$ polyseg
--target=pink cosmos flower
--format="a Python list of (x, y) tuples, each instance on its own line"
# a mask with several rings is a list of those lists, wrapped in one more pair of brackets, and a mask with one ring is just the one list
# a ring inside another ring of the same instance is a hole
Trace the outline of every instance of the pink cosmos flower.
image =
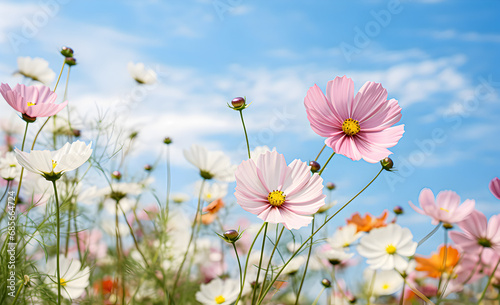
[(492, 216), (488, 222), (484, 214), (476, 210), (474, 210), (469, 216), (459, 223), (459, 227), (465, 232), (458, 232), (454, 231), (449, 233), (450, 237), (461, 250), (470, 253), (478, 253), (482, 250), (490, 248), (497, 251), (500, 251), (500, 214)]
[(396, 99), (387, 100), (387, 91), (380, 84), (372, 82), (366, 82), (354, 97), (354, 87), (352, 79), (342, 76), (328, 82), (325, 96), (316, 84), (309, 89), (304, 101), (311, 128), (319, 135), (326, 138), (325, 143), (337, 153), (355, 160), (363, 159), (368, 162), (376, 163), (393, 153), (386, 148), (395, 146), (404, 133), (404, 125), (392, 126), (401, 119), (401, 109)]
[(317, 212), (320, 207), (324, 205), (323, 180), (317, 173), (311, 176), (310, 167), (307, 163), (296, 159), (288, 167), (283, 155), (274, 151), (264, 153), (257, 158), (244, 161), (239, 165), (235, 173), (237, 183), (235, 195), (238, 203), (247, 211), (258, 216), (262, 220), (272, 223), (283, 223), (287, 229), (296, 229), (308, 225), (312, 219), (311, 215)]
[(57, 95), (48, 88), (50, 87), (43, 86), (39, 87), (35, 86), (26, 86), (18, 83), (12, 90), (8, 84), (0, 84), (0, 92), (9, 105), (18, 111), (22, 113), (23, 119), (28, 122), (34, 122), (37, 117), (49, 117), (55, 115), (67, 105), (67, 101), (58, 105), (54, 103), (57, 97)]
[(457, 223), (465, 219), (474, 209), (476, 201), (467, 199), (460, 206), (460, 196), (452, 191), (441, 191), (437, 196), (435, 201), (433, 192), (429, 189), (425, 188), (421, 192), (419, 196), (419, 201), (421, 209), (417, 207), (411, 202), (409, 202), (410, 206), (418, 213), (432, 217), (432, 224), (436, 225), (440, 222), (451, 224)]
[(496, 178), (492, 179), (489, 184), (489, 188), (492, 194), (498, 199), (500, 199), (500, 180), (497, 176)]

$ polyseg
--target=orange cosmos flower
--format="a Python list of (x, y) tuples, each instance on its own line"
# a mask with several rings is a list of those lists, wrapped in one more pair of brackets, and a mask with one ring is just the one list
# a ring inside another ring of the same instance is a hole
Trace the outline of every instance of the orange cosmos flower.
[(460, 257), (459, 251), (451, 246), (447, 246), (446, 261), (443, 267), (443, 263), (445, 254), (445, 248), (443, 244), (439, 250), (439, 254), (433, 253), (429, 258), (421, 257), (415, 257), (417, 264), (416, 271), (423, 271), (427, 272), (428, 276), (435, 278), (440, 278), (442, 272), (450, 274), (459, 261)]
[(216, 218), (216, 215), (219, 210), (224, 207), (224, 203), (221, 199), (217, 199), (212, 202), (203, 209), (203, 212), (206, 212), (206, 214), (201, 215), (201, 222), (205, 225), (211, 224)]
[(388, 225), (385, 221), (388, 215), (388, 211), (384, 209), (384, 212), (378, 217), (374, 218), (370, 213), (366, 213), (363, 218), (358, 212), (352, 215), (351, 219), (347, 219), (347, 224), (355, 224), (357, 227), (357, 232), (368, 232), (375, 228), (384, 227)]

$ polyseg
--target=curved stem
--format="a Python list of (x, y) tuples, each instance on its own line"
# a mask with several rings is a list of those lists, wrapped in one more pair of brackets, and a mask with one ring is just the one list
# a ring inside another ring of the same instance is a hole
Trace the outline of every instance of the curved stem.
[(444, 231), (444, 252), (442, 264), (440, 278), (439, 276), (438, 289), (438, 299), (441, 299), (443, 294), (444, 294), (444, 291), (442, 286), (443, 276), (446, 271), (447, 260), (448, 250), (448, 245), (447, 247), (448, 239), (448, 233), (447, 235), (448, 230), (446, 228)]
[[(300, 295), (305, 279), (306, 274), (308, 269), (308, 265), (309, 263), (312, 250), (313, 243), (313, 239), (311, 238), (308, 254), (304, 271), (296, 298), (295, 305), (298, 305)], [(313, 215), (312, 224), (312, 229), (311, 234), (315, 233), (314, 232), (315, 219), (315, 215)]]
[(406, 285), (406, 281), (405, 283), (404, 281), (401, 294), (400, 298), (399, 305), (404, 305), (404, 298)]
[(264, 250), (265, 246), (265, 242), (267, 234), (268, 223), (266, 222), (265, 221), (264, 233), (263, 237), (261, 250), (258, 268), (256, 277), (255, 284), (253, 291), (252, 298), (252, 304), (256, 303), (255, 302), (256, 292), (259, 281), (259, 279), (262, 263)]
[(442, 224), (441, 221), (434, 229), (418, 242), (418, 246), (417, 247), (419, 246), (429, 239), (432, 235), (436, 233), (439, 228)]
[(406, 279), (405, 277), (404, 280), (404, 281), (409, 288), (419, 297), (423, 300), (424, 300), (425, 304), (429, 304), (434, 305), (436, 304), (434, 303), (430, 300), (422, 293), (417, 289), (410, 284)]
[(317, 161), (325, 148), (326, 148), (327, 145), (325, 143), (324, 145), (316, 157), (314, 161)]
[(326, 288), (324, 286), (322, 289), (312, 304), (312, 305), (316, 305), (318, 302), (323, 292), (324, 292)]
[(266, 283), (267, 275), (269, 271), (271, 264), (271, 262), (278, 244), (284, 231), (285, 227), (283, 226), (281, 231), (275, 242), (271, 255), (269, 259), (268, 264), (266, 270), (261, 288), (259, 294), (258, 299), (260, 299), (264, 288)]
[(234, 249), (238, 264), (239, 270), (240, 287), (240, 291), (244, 290), (243, 289), (243, 277), (241, 265), (238, 253), (234, 241), (232, 244)]
[(58, 292), (58, 305), (62, 304), (61, 303), (61, 288), (60, 267), (60, 219), (59, 202), (56, 184), (56, 180), (52, 181), (54, 190), (54, 193), (56, 201), (56, 224), (57, 228), (56, 241), (56, 265)]
[(203, 193), (204, 186), (207, 179), (203, 179), (200, 188), (200, 193), (199, 191), (197, 210), (196, 208), (194, 219), (191, 228), (191, 234), (190, 239), (188, 243), (187, 248), (180, 266), (176, 275), (176, 277), (172, 291), (172, 295), (175, 293), (182, 270), (187, 258), (191, 244), (193, 241), (196, 230), (195, 230), (197, 222), (198, 216), (201, 206), (201, 202), (202, 202), (201, 198)]
[(167, 143), (166, 157), (167, 161), (167, 187), (166, 198), (166, 202), (167, 220), (168, 218), (169, 204), (169, 200), (171, 185), (171, 177), (170, 158), (170, 147)]
[[(266, 223), (263, 223), (263, 224), (257, 233), (248, 251), (248, 252), (245, 265), (243, 277), (243, 282), (245, 282), (249, 259), (250, 258), (250, 254), (257, 239), (261, 232), (265, 226)], [(240, 292), (236, 301), (234, 305), (237, 305), (242, 295), (243, 290), (240, 290)]]
[(329, 158), (321, 169), (319, 173), (318, 174), (318, 175), (322, 176), (321, 175), (328, 164), (332, 158), (335, 154), (335, 152), (333, 152)]
[(360, 191), (346, 203), (338, 210), (323, 223), (310, 237), (306, 239), (302, 245), (296, 250), (284, 265), (273, 279), (270, 286), (267, 288), (258, 304), (261, 304), (265, 296), (269, 291), (272, 285), (277, 279), (284, 269), (290, 262), (299, 252), (304, 246), (310, 240), (332, 219), (346, 207), (365, 190), (375, 181), (382, 172), (385, 169), (381, 168), (375, 177)]
[(250, 150), (248, 137), (246, 128), (243, 117), (242, 110), (243, 109), (239, 110), (242, 123), (245, 135), (246, 142), (247, 146), (248, 158), (251, 159), (251, 154)]
[(21, 283), (20, 287), (17, 292), (13, 301), (12, 305), (15, 305), (16, 304), (22, 290), (24, 286), (24, 283)]
[(500, 259), (499, 259), (492, 272), (488, 279), (488, 281), (477, 303), (477, 304), (481, 304), (481, 303), (485, 296), (488, 288), (491, 283), (492, 279), (495, 277), (495, 273), (500, 263)]

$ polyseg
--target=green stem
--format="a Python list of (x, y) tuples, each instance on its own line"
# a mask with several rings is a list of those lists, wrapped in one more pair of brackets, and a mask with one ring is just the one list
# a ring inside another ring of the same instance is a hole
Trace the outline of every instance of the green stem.
[[(11, 196), (8, 196), (6, 200), (5, 206), (0, 217), (0, 223), (3, 219), (5, 215), (6, 216), (8, 213), (7, 208), (8, 210), (9, 202), (9, 197)], [(7, 193), (8, 193), (10, 188), (11, 182), (12, 181), (7, 181), (7, 183), (6, 188), (4, 193), (0, 199), (0, 201), (2, 201)]]
[(65, 253), (65, 257), (69, 256), (68, 255), (69, 244), (69, 240), (71, 227), (72, 207), (72, 204), (71, 201), (69, 206), (68, 213), (68, 222), (67, 231), (66, 240)]
[(243, 289), (243, 275), (240, 261), (238, 253), (234, 241), (232, 244), (234, 249), (238, 264), (239, 270), (240, 287), (240, 291), (244, 290)]
[(325, 143), (324, 145), (316, 157), (314, 161), (317, 161), (325, 148), (326, 148), (327, 145)]
[(281, 231), (279, 235), (276, 239), (273, 249), (270, 256), (266, 270), (261, 288), (259, 294), (258, 299), (260, 299), (267, 280), (267, 275), (271, 266), (271, 262), (275, 252), (278, 244), (284, 231), (285, 227), (283, 226)]
[(441, 270), (441, 272), (438, 284), (438, 300), (442, 298), (442, 296), (444, 293), (442, 285), (443, 277), (444, 274), (446, 270), (447, 255), (448, 249), (447, 245), (448, 241), (448, 231), (446, 228), (444, 231), (444, 252)]
[(404, 281), (403, 286), (400, 298), (399, 305), (404, 305), (404, 294), (406, 285), (406, 281), (405, 283)]
[[(73, 209), (74, 217), (75, 234), (77, 246), (78, 253), (79, 259), (83, 264), (82, 260), (82, 256), (80, 247), (80, 243), (78, 227), (77, 222), (77, 209), (75, 209), (74, 211)], [(76, 201), (75, 203), (75, 208), (76, 206)]]
[(179, 281), (182, 270), (183, 267), (186, 261), (187, 257), (189, 253), (189, 249), (193, 241), (196, 230), (195, 230), (197, 222), (199, 211), (200, 213), (201, 204), (202, 200), (201, 200), (203, 192), (206, 179), (203, 179), (200, 188), (200, 190), (198, 198), (198, 203), (193, 222), (191, 226), (191, 234), (190, 239), (188, 243), (187, 248), (180, 266), (176, 275), (176, 277), (172, 291), (172, 295), (174, 295), (176, 289)]
[(477, 304), (481, 304), (481, 303), (485, 296), (488, 288), (491, 283), (492, 279), (495, 277), (495, 273), (500, 263), (500, 259), (499, 259), (492, 272), (488, 279), (488, 281), (477, 303)]
[(333, 152), (329, 158), (321, 169), (319, 173), (318, 174), (318, 175), (322, 176), (321, 175), (334, 155), (335, 155), (335, 152)]
[(371, 305), (371, 299), (373, 295), (373, 291), (376, 275), (377, 271), (375, 270), (374, 270), (372, 278), (370, 282), (368, 293), (367, 300), (367, 305)]
[(382, 172), (385, 169), (381, 168), (375, 177), (360, 191), (346, 203), (338, 210), (323, 223), (310, 237), (305, 240), (302, 244), (292, 255), (284, 265), (273, 279), (270, 286), (267, 289), (264, 293), (263, 298), (259, 301), (258, 305), (262, 303), (263, 299), (270, 289), (272, 285), (277, 279), (284, 269), (293, 258), (297, 255), (307, 242), (309, 242), (313, 237), (315, 235), (332, 219), (346, 207), (365, 190), (375, 181)]
[(264, 233), (263, 237), (261, 250), (258, 268), (256, 277), (255, 284), (253, 291), (252, 298), (252, 304), (256, 303), (255, 302), (256, 292), (259, 281), (259, 279), (262, 263), (264, 250), (265, 246), (265, 242), (267, 234), (268, 223), (266, 222), (265, 221)]
[(251, 159), (251, 154), (250, 150), (248, 137), (246, 128), (243, 117), (242, 110), (243, 109), (239, 110), (242, 123), (245, 135), (246, 143), (247, 144), (248, 158)]
[[(16, 195), (14, 207), (16, 208), (19, 200), (19, 195), (22, 183), (24, 171), (24, 167), (22, 167), (20, 175), (20, 179), (18, 185), (17, 193)], [(21, 151), (24, 151), (25, 142), (27, 134), (28, 128), (29, 123), (27, 121), (26, 125), (23, 138), (22, 144)]]
[(117, 204), (121, 211), (129, 229), (129, 230), (134, 242), (134, 244), (137, 250), (143, 259), (149, 270), (151, 267), (148, 262), (144, 254), (141, 250), (138, 243), (134, 233), (133, 229), (129, 223), (127, 219), (126, 214), (121, 206), (120, 206), (118, 202)]
[(312, 305), (316, 305), (318, 302), (323, 292), (325, 291), (326, 287), (323, 287), (322, 289), (312, 304)]
[(54, 189), (54, 193), (56, 201), (56, 219), (57, 225), (56, 223), (57, 228), (56, 245), (56, 265), (58, 292), (58, 305), (62, 304), (61, 303), (61, 293), (60, 262), (60, 219), (59, 202), (56, 184), (56, 180), (52, 181)]
[(17, 292), (13, 301), (12, 305), (15, 305), (16, 304), (22, 290), (24, 286), (24, 283), (21, 283), (20, 287)]
[[(263, 223), (263, 224), (257, 233), (248, 251), (248, 252), (245, 265), (243, 277), (243, 282), (245, 282), (249, 259), (250, 258), (250, 254), (257, 239), (261, 232), (265, 226), (266, 223)], [(240, 290), (240, 292), (236, 301), (234, 305), (237, 305), (242, 295), (243, 290)]]
[(434, 303), (430, 300), (422, 293), (417, 289), (410, 284), (406, 279), (406, 278), (403, 277), (406, 284), (415, 294), (423, 300), (424, 300), (425, 304), (429, 304), (434, 305), (436, 304)]
[(439, 228), (442, 224), (441, 221), (434, 229), (418, 242), (418, 246), (419, 246), (429, 239), (432, 235), (436, 233)]
[[(302, 277), (298, 292), (297, 293), (296, 302), (295, 300), (295, 305), (298, 305), (300, 295), (305, 279), (308, 268), (308, 266), (310, 259), (311, 254), (313, 245), (313, 239), (311, 238), (308, 254), (305, 267), (303, 276)], [(312, 224), (311, 234), (315, 233), (314, 232), (315, 219), (315, 215), (313, 215)]]
[(53, 90), (53, 92), (55, 92), (58, 86), (63, 70), (66, 64), (65, 60), (64, 59), (62, 67), (60, 72), (55, 86)]

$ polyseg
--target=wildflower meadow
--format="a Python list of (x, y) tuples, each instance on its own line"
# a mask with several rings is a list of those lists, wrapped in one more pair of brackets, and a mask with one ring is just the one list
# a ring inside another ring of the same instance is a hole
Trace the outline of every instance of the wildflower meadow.
[[(1, 124), (0, 159), (0, 304), (96, 304), (243, 305), (278, 304), (288, 305), (465, 304), (490, 305), (500, 304), (500, 169), (488, 154), (494, 176), (482, 177), (478, 199), (468, 196), (451, 177), (445, 189), (431, 178), (421, 178), (413, 193), (402, 190), (417, 167), (429, 166), (431, 161), (407, 163), (398, 147), (425, 125), (429, 115), (418, 124), (402, 120), (412, 103), (392, 90), (395, 80), (374, 74), (361, 75), (348, 69), (332, 69), (326, 77), (306, 77), (306, 89), (285, 81), (288, 109), (278, 113), (268, 124), (265, 113), (276, 113), (276, 109), (245, 92), (214, 98), (220, 106), (216, 113), (204, 107), (205, 94), (197, 94), (199, 100), (186, 99), (187, 106), (173, 116), (162, 116), (170, 101), (155, 100), (153, 105), (146, 104), (152, 91), (168, 90), (174, 96), (183, 96), (183, 86), (168, 86), (168, 82), (192, 80), (191, 87), (204, 86), (189, 72), (176, 70), (166, 77), (164, 71), (141, 61), (121, 62), (113, 56), (127, 50), (105, 51), (102, 60), (121, 67), (129, 94), (109, 102), (107, 109), (96, 102), (92, 87), (78, 82), (78, 69), (88, 70), (85, 53), (63, 41), (49, 52), (55, 63), (38, 56), (16, 56), (17, 62), (1, 62), (0, 68), (16, 66), (9, 77), (0, 81)], [(212, 1), (215, 16), (222, 20), (244, 13), (245, 3)], [(380, 28), (399, 14), (398, 5), (390, 5), (372, 14)], [(417, 142), (425, 153), (451, 134), (433, 130), (433, 142)], [(349, 58), (365, 47), (345, 42), (339, 46)], [(206, 133), (209, 129), (231, 130), (231, 139), (218, 146), (221, 135)], [(499, 157), (495, 131), (480, 127), (481, 132), (491, 133), (488, 147)], [(467, 175), (476, 175), (472, 161), (454, 166), (471, 170)], [(240, 68), (231, 78), (234, 83), (245, 82)], [(31, 44), (15, 38), (21, 54)], [(427, 60), (422, 73), (441, 64)], [(213, 86), (232, 87), (231, 81), (215, 81)], [(145, 111), (147, 120), (140, 125), (134, 119)], [(415, 95), (434, 83), (422, 82)], [(387, 195), (383, 201), (373, 193), (374, 189)], [(98, 69), (92, 74), (98, 82), (103, 80)], [(304, 134), (311, 138), (309, 147), (304, 148)], [(203, 142), (189, 135), (202, 133)], [(435, 162), (451, 162), (452, 155)], [(498, 96), (492, 93), (491, 99), (498, 104)], [(451, 67), (443, 72), (450, 79)], [(486, 88), (497, 88), (492, 80)], [(482, 204), (485, 197), (493, 204)], [(293, 56), (279, 51), (281, 57)]]

